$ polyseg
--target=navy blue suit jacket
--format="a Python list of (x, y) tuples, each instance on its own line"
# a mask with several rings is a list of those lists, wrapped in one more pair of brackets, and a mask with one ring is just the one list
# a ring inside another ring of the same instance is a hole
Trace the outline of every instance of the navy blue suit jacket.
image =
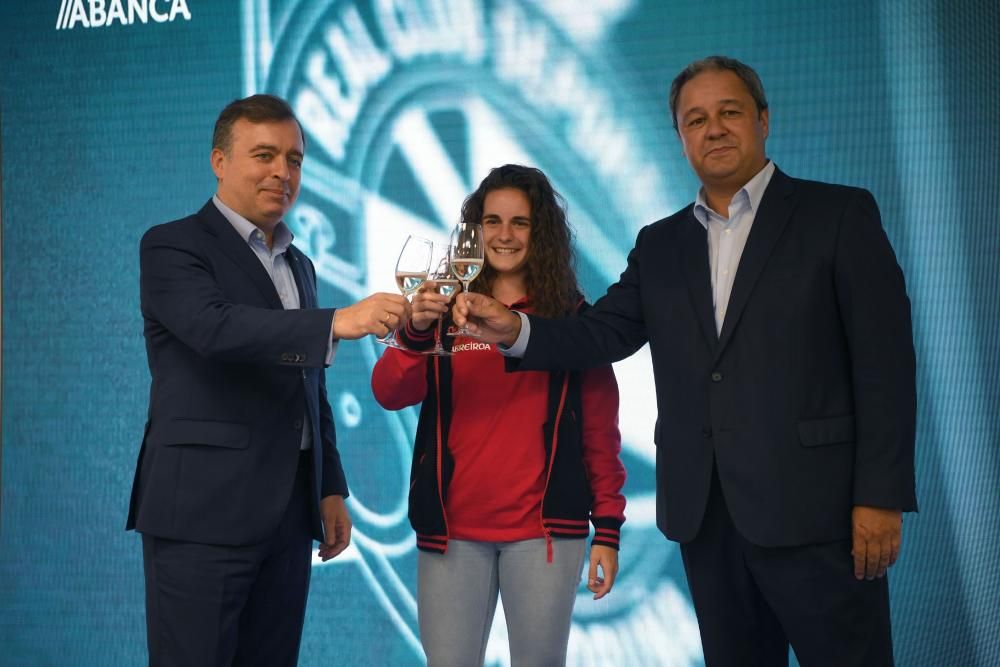
[[(127, 528), (158, 537), (212, 544), (245, 545), (262, 541), (272, 534), (284, 514), (296, 474), (304, 419), (310, 420), (313, 437), (314, 500), (333, 494), (347, 495), (347, 487), (336, 446), (333, 420), (326, 393), (324, 367), (333, 309), (316, 309), (315, 273), (310, 260), (292, 245), (286, 255), (298, 286), (301, 310), (285, 310), (269, 276), (251, 249), (210, 200), (197, 214), (149, 229), (140, 244), (140, 296), (151, 381), (148, 420), (134, 478)], [(313, 538), (324, 539), (318, 511), (313, 513)]]
[(529, 344), (523, 360), (507, 360), (511, 369), (584, 368), (623, 359), (648, 342), (651, 350), (657, 403), (657, 524), (667, 537), (685, 543), (698, 533), (708, 496), (714, 459), (734, 524), (746, 538), (762, 546), (789, 546), (845, 539), (851, 535), (851, 510), (854, 504), (916, 510), (914, 483), (915, 365), (909, 304), (901, 271), (882, 227), (876, 202), (866, 190), (793, 179), (776, 170), (761, 202), (738, 269), (721, 334), (715, 332), (706, 229), (694, 218), (692, 205), (641, 230), (619, 281), (584, 315), (557, 321), (532, 317)]

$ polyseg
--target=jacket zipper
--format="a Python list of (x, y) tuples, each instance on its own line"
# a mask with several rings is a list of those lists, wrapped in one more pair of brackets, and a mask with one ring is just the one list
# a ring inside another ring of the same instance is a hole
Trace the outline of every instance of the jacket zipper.
[(445, 540), (444, 553), (447, 553), (448, 542), (450, 534), (443, 496), (443, 485), (442, 462), (443, 451), (442, 428), (441, 394), (440, 387), (440, 357), (434, 357), (435, 386), (437, 397), (437, 417), (436, 421), (437, 453), (436, 468), (438, 497), (441, 508), (442, 516), (445, 526)]
[(539, 516), (546, 542), (547, 563), (553, 563), (553, 546), (551, 532), (545, 523), (544, 510), (544, 502), (548, 490), (558, 442), (559, 427), (568, 390), (569, 378), (568, 372), (564, 379), (563, 385), (554, 423), (551, 452), (546, 473), (546, 478), (539, 512)]

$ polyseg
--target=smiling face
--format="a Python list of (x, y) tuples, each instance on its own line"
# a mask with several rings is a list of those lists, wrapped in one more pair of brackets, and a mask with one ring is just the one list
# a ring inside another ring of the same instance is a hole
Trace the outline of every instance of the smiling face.
[(212, 166), (218, 181), (217, 194), (222, 202), (270, 235), (274, 227), (293, 204), (299, 192), (304, 146), (299, 124), (294, 119), (256, 123), (240, 118), (232, 126), (231, 142), (228, 152), (214, 147), (211, 157)]
[(733, 72), (726, 70), (707, 70), (695, 76), (682, 86), (678, 98), (676, 122), (684, 153), (710, 198), (724, 198), (727, 207), (730, 198), (766, 165), (765, 142), (768, 135), (768, 110), (758, 111), (753, 98), (743, 81)]
[(531, 218), (531, 204), (525, 192), (516, 188), (502, 188), (488, 192), (483, 201), (482, 227), (483, 225), (487, 262), (500, 275), (518, 275), (524, 273), (529, 253), (532, 223)]

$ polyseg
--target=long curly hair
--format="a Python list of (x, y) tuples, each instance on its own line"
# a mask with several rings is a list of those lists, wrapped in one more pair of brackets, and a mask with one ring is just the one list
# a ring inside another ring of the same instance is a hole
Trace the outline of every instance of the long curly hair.
[[(525, 268), (525, 284), (534, 312), (545, 317), (563, 316), (576, 311), (581, 295), (574, 269), (575, 256), (572, 247), (572, 231), (567, 222), (564, 199), (553, 187), (543, 172), (536, 168), (513, 164), (507, 164), (491, 170), (476, 190), (465, 199), (462, 208), (462, 221), (468, 223), (482, 223), (485, 198), (489, 192), (500, 189), (514, 188), (525, 193), (531, 205), (531, 233)], [(491, 295), (497, 273), (487, 260), (480, 275), (470, 286), (472, 291)]]

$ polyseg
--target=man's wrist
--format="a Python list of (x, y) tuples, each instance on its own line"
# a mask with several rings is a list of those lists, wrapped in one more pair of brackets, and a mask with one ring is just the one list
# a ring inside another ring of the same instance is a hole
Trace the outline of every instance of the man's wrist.
[(337, 330), (337, 326), (338, 316), (343, 308), (338, 308), (334, 310), (333, 316), (331, 322), (330, 332), (330, 336), (332, 341), (337, 341), (341, 338), (338, 334)]
[(519, 338), (522, 327), (522, 317), (518, 312), (513, 328), (512, 333), (503, 342), (505, 347), (509, 348), (515, 344)]
[(526, 315), (519, 311), (513, 311), (517, 315), (518, 321), (514, 326), (513, 332), (514, 338), (508, 346), (509, 337), (498, 344), (499, 351), (505, 356), (516, 358), (523, 358), (530, 333), (530, 321)]

